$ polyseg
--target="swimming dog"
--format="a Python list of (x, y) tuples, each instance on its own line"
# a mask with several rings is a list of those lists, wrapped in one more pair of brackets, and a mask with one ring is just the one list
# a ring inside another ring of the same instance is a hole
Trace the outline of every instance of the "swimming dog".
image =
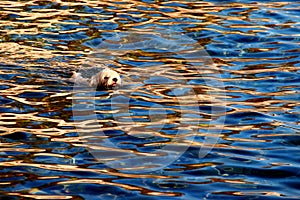
[(122, 81), (120, 75), (115, 71), (109, 68), (104, 68), (103, 70), (94, 75), (90, 78), (83, 78), (81, 74), (82, 73), (74, 72), (71, 78), (72, 81), (76, 83), (88, 85), (97, 89), (98, 90), (104, 90), (117, 88), (121, 86), (122, 85)]

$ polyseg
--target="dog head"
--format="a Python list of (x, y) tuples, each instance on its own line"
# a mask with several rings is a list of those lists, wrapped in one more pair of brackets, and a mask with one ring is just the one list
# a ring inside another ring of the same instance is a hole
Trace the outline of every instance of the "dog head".
[(90, 86), (93, 87), (97, 87), (97, 89), (112, 89), (116, 87), (120, 87), (122, 84), (122, 82), (119, 74), (115, 71), (108, 68), (106, 68), (100, 72), (92, 77), (90, 82)]

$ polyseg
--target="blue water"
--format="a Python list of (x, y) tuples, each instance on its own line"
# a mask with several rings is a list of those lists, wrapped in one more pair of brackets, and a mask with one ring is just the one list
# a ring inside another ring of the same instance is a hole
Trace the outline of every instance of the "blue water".
[[(299, 199), (300, 154), (299, 147), (300, 143), (299, 84), (300, 77), (299, 40), (299, 2), (283, 1), (134, 1), (121, 2), (83, 0), (71, 2), (59, 1), (0, 1), (0, 159), (0, 199), (190, 199)], [(120, 73), (124, 83), (121, 89), (105, 91), (97, 91), (74, 83), (69, 79), (74, 71), (78, 71), (88, 77), (96, 73), (99, 65), (106, 65)]]

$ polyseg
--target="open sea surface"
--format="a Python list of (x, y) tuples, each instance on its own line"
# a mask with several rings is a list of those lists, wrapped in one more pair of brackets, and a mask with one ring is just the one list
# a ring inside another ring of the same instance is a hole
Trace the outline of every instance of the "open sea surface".
[[(300, 199), (300, 15), (300, 1), (250, 1), (246, 0), (218, 1), (212, 0), (205, 1), (185, 0), (181, 1), (143, 0), (94, 1), (90, 0), (0, 0), (0, 199), (97, 199), (101, 200), (120, 199), (166, 200), (227, 199)], [(105, 65), (118, 72), (123, 80), (123, 87), (114, 90), (98, 91), (73, 82), (70, 78), (75, 70), (88, 77), (92, 75)]]

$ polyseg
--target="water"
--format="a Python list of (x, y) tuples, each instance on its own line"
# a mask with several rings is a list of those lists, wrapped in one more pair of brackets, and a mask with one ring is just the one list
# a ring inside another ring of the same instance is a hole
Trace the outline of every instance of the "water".
[[(299, 71), (299, 3), (286, 1), (232, 1), (223, 3), (218, 1), (90, 1), (85, 0), (72, 2), (58, 1), (1, 1), (0, 6), (0, 149), (0, 199), (188, 199), (299, 199), (300, 146), (299, 127)], [(73, 71), (92, 73), (98, 67), (95, 63), (108, 65), (120, 73), (124, 81), (124, 86), (117, 90), (96, 92), (83, 87), (75, 87), (69, 79)]]

